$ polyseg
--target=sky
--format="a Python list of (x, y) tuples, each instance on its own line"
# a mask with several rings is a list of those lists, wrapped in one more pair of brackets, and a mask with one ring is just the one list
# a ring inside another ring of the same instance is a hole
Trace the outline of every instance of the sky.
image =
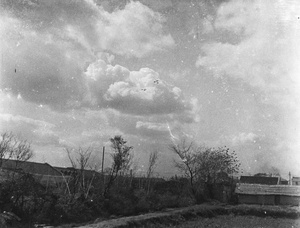
[(289, 171), (296, 176), (300, 176), (300, 45), (300, 3), (296, 0), (142, 0), (136, 1), (118, 0), (0, 0), (0, 75), (0, 133), (13, 132), (18, 138), (28, 140), (35, 152), (34, 161), (45, 162), (55, 166), (71, 166), (65, 149), (93, 148), (92, 162), (99, 163), (102, 155), (102, 146), (106, 147), (105, 166), (109, 167), (111, 148), (108, 140), (116, 135), (121, 135), (133, 149), (135, 171), (142, 173), (146, 171), (149, 154), (156, 149), (159, 153), (159, 161), (156, 170), (158, 176), (171, 176), (176, 172), (173, 162), (176, 156), (169, 149), (170, 144), (184, 139), (209, 147), (226, 146), (237, 153), (243, 174), (279, 171), (282, 176), (287, 176)]

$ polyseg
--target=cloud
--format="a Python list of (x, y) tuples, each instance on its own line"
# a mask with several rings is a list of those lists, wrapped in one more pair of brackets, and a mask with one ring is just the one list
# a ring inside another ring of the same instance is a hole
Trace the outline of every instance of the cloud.
[(232, 137), (231, 140), (234, 145), (240, 144), (244, 144), (248, 142), (254, 142), (254, 144), (259, 137), (255, 134), (251, 132), (249, 133), (241, 132), (243, 133), (241, 133), (237, 135)]
[(170, 35), (164, 33), (163, 28), (164, 18), (139, 2), (130, 2), (123, 8), (110, 13), (90, 1), (32, 1), (14, 1), (10, 3), (6, 1), (1, 5), (0, 28), (1, 80), (0, 85), (2, 89), (8, 89), (12, 93), (16, 95), (20, 94), (24, 99), (35, 103), (46, 104), (58, 110), (65, 110), (70, 108), (79, 107), (86, 101), (88, 93), (87, 82), (84, 73), (87, 65), (97, 59), (97, 54), (105, 50), (112, 53), (129, 57), (142, 57), (156, 51), (160, 51), (173, 46), (175, 42)]
[[(101, 6), (97, 6), (93, 1), (86, 0), (82, 1), (60, 0), (49, 1), (35, 1), (31, 0), (27, 1), (16, 0), (9, 4), (6, 0), (2, 5), (2, 12), (20, 21), (24, 22), (23, 29), (29, 29), (39, 33), (49, 33), (53, 39), (63, 40), (75, 43), (94, 51), (110, 50), (116, 54), (140, 57), (156, 51), (165, 49), (174, 45), (174, 41), (170, 34), (164, 34), (163, 25), (165, 18), (160, 14), (156, 12), (139, 2), (130, 1), (123, 9), (118, 9), (112, 12), (105, 11)], [(23, 31), (19, 31), (21, 35)]]
[(53, 129), (54, 125), (44, 121), (39, 120), (35, 120), (30, 118), (19, 115), (5, 114), (1, 113), (0, 116), (0, 133), (8, 132), (12, 132), (24, 140), (25, 137), (27, 141), (36, 145), (42, 146), (45, 145), (59, 145), (59, 136), (54, 133)]
[(296, 42), (300, 37), (300, 32), (296, 15), (295, 4), (289, 3), (284, 4), (280, 1), (230, 1), (221, 5), (218, 10), (214, 26), (219, 32), (235, 34), (237, 39), (227, 40), (227, 42), (214, 42), (204, 44), (201, 48), (201, 53), (197, 61), (196, 65), (212, 72), (217, 77), (227, 76), (237, 79), (242, 79), (242, 81), (265, 92), (273, 99), (280, 101), (284, 95), (284, 101), (291, 102), (299, 93), (295, 87), (300, 85), (297, 73), (299, 68), (295, 60), (300, 58), (300, 50), (297, 46)]
[(150, 140), (154, 140), (153, 142), (157, 141), (161, 141), (168, 142), (169, 138), (169, 133), (167, 123), (155, 122), (154, 121), (152, 122), (144, 120), (140, 120), (136, 122), (135, 131), (136, 135), (140, 137), (147, 138), (148, 138), (148, 142)]
[[(299, 21), (297, 18), (300, 9), (300, 5), (292, 1), (287, 2), (281, 1), (233, 1), (222, 3), (218, 9), (214, 25), (215, 29), (225, 37), (214, 42), (206, 43), (201, 46), (201, 52), (195, 66), (212, 73), (215, 77), (220, 78), (229, 77), (246, 85), (257, 95), (263, 97), (258, 104), (260, 109), (257, 115), (261, 115), (265, 108), (270, 107), (274, 107), (274, 111), (281, 117), (279, 123), (282, 128), (276, 127), (273, 131), (273, 127), (269, 124), (270, 120), (264, 119), (261, 126), (269, 126), (265, 131), (270, 141), (276, 145), (281, 143), (277, 139), (279, 139), (289, 145), (293, 150), (287, 148), (286, 153), (294, 156), (300, 148), (298, 143), (296, 143), (300, 135), (300, 123), (299, 119), (300, 109), (300, 79), (299, 75), (300, 69), (298, 62), (300, 58), (300, 49), (298, 43), (300, 36)], [(273, 152), (277, 156), (283, 152), (274, 147)], [(231, 36), (235, 38), (227, 38)]]
[(143, 68), (138, 71), (131, 71), (124, 67), (117, 65), (106, 64), (104, 60), (99, 59), (99, 60), (89, 65), (86, 72), (86, 76), (89, 80), (90, 94), (90, 98), (93, 105), (103, 107), (110, 107), (123, 112), (140, 115), (182, 113), (191, 110), (195, 102), (191, 103), (184, 99), (180, 88), (171, 85), (161, 79), (159, 74), (153, 70), (148, 68)]
[(166, 35), (163, 32), (163, 24), (165, 21), (164, 17), (160, 14), (152, 10), (139, 2), (134, 2), (132, 1), (126, 5), (124, 9), (115, 11), (110, 14), (106, 12), (104, 15), (107, 21), (108, 26), (101, 28), (103, 25), (99, 26), (102, 33), (106, 34), (101, 41), (101, 46), (112, 51), (117, 54), (128, 56), (132, 56), (141, 57), (155, 51), (163, 50), (163, 49), (174, 46), (175, 43), (170, 34)]
[(2, 89), (8, 89), (12, 93), (16, 95), (20, 94), (25, 99), (32, 102), (43, 104), (47, 104), (57, 109), (67, 108), (69, 106), (76, 106), (76, 102), (83, 99), (85, 88), (85, 84), (82, 80), (81, 73), (84, 69), (84, 62), (81, 61), (81, 58), (86, 59), (88, 55), (81, 49), (76, 48), (73, 43), (67, 42), (60, 40), (53, 40), (49, 34), (41, 34), (32, 30), (24, 29), (24, 23), (9, 17), (0, 17), (0, 24), (4, 26), (0, 28), (1, 38), (1, 80), (0, 84)]
[(144, 128), (157, 131), (168, 131), (167, 125), (165, 124), (160, 123), (146, 122), (138, 121), (136, 124), (136, 128)]
[(164, 11), (169, 10), (173, 8), (173, 4), (171, 0), (158, 1), (156, 0), (141, 0), (142, 3), (149, 6), (152, 9), (159, 11)]

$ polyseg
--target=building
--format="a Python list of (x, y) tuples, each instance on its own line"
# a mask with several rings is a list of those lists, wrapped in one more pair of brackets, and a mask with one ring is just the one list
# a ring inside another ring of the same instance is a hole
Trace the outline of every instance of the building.
[(300, 177), (293, 177), (292, 180), (292, 185), (296, 185), (300, 186)]
[(300, 206), (300, 186), (286, 185), (275, 185), (253, 184), (247, 184), (239, 183), (236, 188), (235, 192), (238, 196), (238, 203), (249, 204), (274, 205), (285, 205)]
[(270, 185), (275, 185), (280, 184), (280, 177), (275, 177), (257, 176), (241, 176), (239, 182), (243, 184), (253, 184)]
[(64, 177), (69, 177), (74, 176), (78, 174), (82, 171), (83, 172), (82, 174), (85, 178), (90, 179), (94, 179), (92, 178), (99, 177), (100, 175), (100, 173), (93, 170), (89, 170), (85, 169), (84, 170), (78, 169), (71, 167), (52, 167), (61, 173)]
[(37, 180), (42, 184), (46, 186), (56, 186), (60, 184), (64, 183), (64, 178), (61, 173), (61, 172), (56, 169), (47, 163), (41, 163), (25, 161), (20, 161), (8, 159), (1, 159), (1, 174), (0, 178), (2, 181), (9, 178), (13, 175), (19, 174), (22, 173), (26, 173), (30, 174)]
[(300, 186), (292, 185), (288, 185), (289, 181), (286, 180), (280, 177), (256, 176), (242, 176), (239, 182), (236, 187), (235, 192), (238, 196), (238, 203), (250, 204), (273, 205), (291, 205), (298, 206), (300, 203)]

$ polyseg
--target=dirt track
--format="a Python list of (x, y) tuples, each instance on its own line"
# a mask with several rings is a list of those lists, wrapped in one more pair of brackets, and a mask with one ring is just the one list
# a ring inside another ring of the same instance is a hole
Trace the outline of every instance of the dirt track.
[(146, 227), (149, 225), (161, 224), (172, 225), (179, 224), (186, 221), (200, 217), (214, 217), (218, 215), (252, 215), (261, 217), (265, 217), (270, 216), (276, 218), (288, 218), (295, 219), (300, 218), (300, 211), (299, 207), (288, 207), (270, 206), (246, 205), (230, 206), (212, 205), (205, 204), (201, 205), (198, 205), (186, 208), (176, 209), (172, 209), (161, 212), (150, 213), (142, 215), (118, 218), (99, 222), (95, 221), (95, 223), (82, 226), (79, 228), (95, 228), (138, 227)]

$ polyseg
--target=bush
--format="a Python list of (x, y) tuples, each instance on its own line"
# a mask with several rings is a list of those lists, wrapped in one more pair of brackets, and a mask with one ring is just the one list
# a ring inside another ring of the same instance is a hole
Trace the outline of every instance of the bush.
[(138, 189), (140, 190), (136, 190), (134, 194), (138, 200), (136, 206), (136, 211), (137, 213), (141, 213), (148, 212), (152, 210), (151, 204), (148, 196), (146, 190), (142, 189)]
[(107, 199), (105, 203), (105, 207), (110, 214), (119, 215), (131, 215), (135, 214), (135, 208), (138, 201), (137, 197), (135, 196), (133, 191), (132, 189), (124, 188), (119, 188), (117, 189), (112, 189), (109, 199)]

